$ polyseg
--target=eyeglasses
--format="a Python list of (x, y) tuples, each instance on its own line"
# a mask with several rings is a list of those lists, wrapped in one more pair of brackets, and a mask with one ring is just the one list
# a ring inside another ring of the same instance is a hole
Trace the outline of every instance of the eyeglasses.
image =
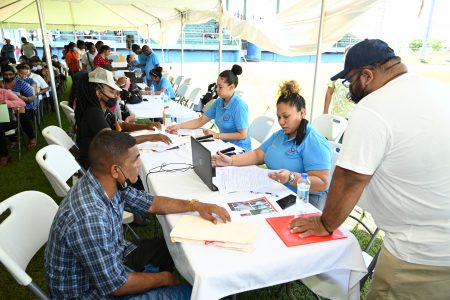
[(361, 74), (362, 70), (363, 69), (359, 69), (350, 76), (349, 77), (345, 77), (342, 81), (342, 84), (347, 88), (349, 88), (350, 85), (352, 80), (355, 76), (359, 76)]

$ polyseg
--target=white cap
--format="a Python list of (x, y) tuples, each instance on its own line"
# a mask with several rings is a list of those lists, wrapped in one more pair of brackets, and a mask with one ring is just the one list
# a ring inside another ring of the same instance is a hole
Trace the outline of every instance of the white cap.
[(113, 73), (109, 71), (102, 68), (97, 68), (95, 69), (89, 73), (89, 82), (105, 84), (114, 89), (118, 91), (119, 91), (123, 90), (118, 86), (116, 84), (113, 75)]

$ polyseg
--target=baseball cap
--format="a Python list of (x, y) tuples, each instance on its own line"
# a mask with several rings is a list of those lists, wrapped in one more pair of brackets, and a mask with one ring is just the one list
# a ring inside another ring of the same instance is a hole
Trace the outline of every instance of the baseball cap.
[(384, 61), (388, 59), (396, 56), (394, 50), (385, 42), (379, 39), (366, 39), (351, 47), (346, 56), (344, 67), (344, 69), (329, 79), (333, 80), (333, 81), (340, 78), (344, 78), (347, 73), (352, 70), (361, 68), (365, 66)]
[(117, 86), (114, 80), (112, 72), (109, 71), (102, 68), (96, 68), (96, 69), (90, 72), (89, 75), (89, 82), (105, 84), (114, 89), (118, 91), (119, 91), (123, 90), (118, 86)]

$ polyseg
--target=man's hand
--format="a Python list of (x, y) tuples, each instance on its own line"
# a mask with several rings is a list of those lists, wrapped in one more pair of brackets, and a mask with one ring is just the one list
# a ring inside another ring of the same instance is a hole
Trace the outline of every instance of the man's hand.
[(156, 128), (159, 129), (163, 128), (162, 127), (161, 123), (157, 122), (151, 122), (148, 124), (148, 128), (146, 129), (153, 130)]
[(165, 143), (169, 145), (173, 143), (172, 142), (171, 139), (167, 136), (163, 134), (149, 134), (151, 135), (147, 135), (148, 139), (147, 141), (153, 142), (157, 142), (160, 141)]
[(180, 284), (180, 281), (176, 274), (173, 272), (164, 271), (159, 273), (162, 275), (165, 275), (166, 279), (166, 283), (165, 286), (172, 286)]
[(290, 223), (289, 228), (292, 233), (301, 233), (298, 237), (307, 237), (312, 235), (317, 236), (326, 236), (330, 235), (324, 227), (321, 221), (321, 216), (312, 216), (308, 217), (298, 217), (293, 219)]
[(197, 202), (194, 206), (194, 210), (198, 211), (201, 217), (214, 223), (215, 224), (217, 223), (217, 219), (213, 214), (217, 215), (224, 223), (232, 221), (231, 220), (230, 216), (226, 209), (217, 205), (199, 202)]

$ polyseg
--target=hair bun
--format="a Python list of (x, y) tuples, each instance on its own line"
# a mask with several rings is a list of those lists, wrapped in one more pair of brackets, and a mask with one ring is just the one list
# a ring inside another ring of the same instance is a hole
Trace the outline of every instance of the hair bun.
[(281, 96), (288, 97), (293, 94), (297, 94), (300, 95), (301, 88), (300, 87), (297, 81), (293, 80), (289, 80), (282, 83), (279, 88), (279, 92)]
[(236, 75), (241, 75), (242, 73), (242, 67), (236, 64), (232, 66), (231, 71), (233, 73)]

